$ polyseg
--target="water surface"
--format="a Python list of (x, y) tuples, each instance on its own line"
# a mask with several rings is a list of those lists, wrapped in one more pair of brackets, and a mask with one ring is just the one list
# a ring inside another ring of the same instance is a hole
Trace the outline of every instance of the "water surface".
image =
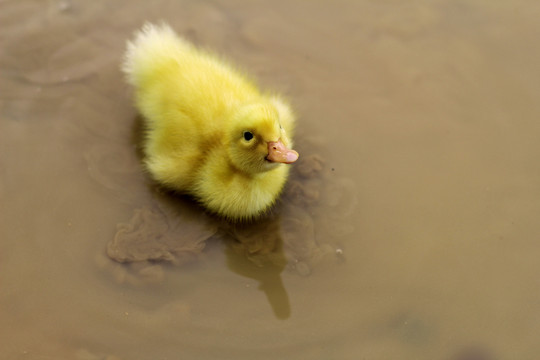
[[(540, 121), (540, 45), (540, 6), (534, 1), (336, 1), (222, 2), (204, 1), (118, 1), (4, 1), (0, 6), (0, 357), (8, 359), (427, 359), (536, 359), (540, 351), (540, 262)], [(126, 39), (146, 20), (162, 20), (199, 45), (216, 50), (256, 76), (263, 87), (284, 93), (292, 102), (299, 116), (296, 143), (301, 156), (282, 201), (267, 219), (251, 226), (232, 226), (206, 215), (189, 200), (158, 190), (141, 169), (138, 147), (139, 121), (118, 68)]]

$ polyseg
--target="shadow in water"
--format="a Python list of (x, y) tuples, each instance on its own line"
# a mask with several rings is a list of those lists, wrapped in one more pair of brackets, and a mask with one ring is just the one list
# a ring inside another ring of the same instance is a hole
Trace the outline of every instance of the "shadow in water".
[(265, 293), (275, 315), (279, 319), (286, 319), (290, 317), (291, 311), (289, 298), (280, 276), (287, 264), (287, 260), (284, 252), (280, 229), (279, 218), (271, 218), (256, 222), (252, 224), (233, 225), (227, 230), (226, 247), (227, 264), (230, 270), (242, 276), (253, 279), (259, 282), (259, 289)]

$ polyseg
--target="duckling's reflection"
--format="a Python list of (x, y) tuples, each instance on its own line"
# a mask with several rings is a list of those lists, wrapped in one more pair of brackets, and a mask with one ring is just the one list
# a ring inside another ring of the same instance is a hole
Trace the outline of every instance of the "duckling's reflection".
[(226, 240), (226, 254), (228, 267), (235, 273), (258, 281), (260, 290), (264, 292), (270, 304), (275, 315), (279, 319), (288, 319), (291, 312), (289, 298), (282, 281), (281, 274), (287, 264), (280, 232), (279, 218), (272, 218), (251, 224), (231, 225)]

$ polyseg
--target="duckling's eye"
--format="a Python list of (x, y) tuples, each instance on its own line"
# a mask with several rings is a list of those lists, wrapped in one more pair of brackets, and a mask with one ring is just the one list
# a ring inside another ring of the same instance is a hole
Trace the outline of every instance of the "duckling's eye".
[(244, 139), (247, 141), (251, 140), (254, 137), (252, 133), (248, 131), (245, 131), (243, 134)]

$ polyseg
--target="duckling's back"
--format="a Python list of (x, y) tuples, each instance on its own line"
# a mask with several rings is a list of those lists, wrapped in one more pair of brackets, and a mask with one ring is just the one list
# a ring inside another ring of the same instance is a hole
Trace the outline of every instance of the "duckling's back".
[(123, 66), (129, 82), (135, 87), (137, 105), (147, 120), (163, 122), (163, 116), (172, 111), (180, 111), (196, 121), (195, 125), (206, 125), (200, 129), (208, 129), (217, 118), (224, 119), (221, 115), (236, 104), (259, 96), (258, 90), (251, 82), (228, 65), (212, 56), (196, 48), (188, 42), (178, 37), (170, 27), (165, 24), (158, 26), (147, 23), (138, 34), (133, 42), (129, 42)]

